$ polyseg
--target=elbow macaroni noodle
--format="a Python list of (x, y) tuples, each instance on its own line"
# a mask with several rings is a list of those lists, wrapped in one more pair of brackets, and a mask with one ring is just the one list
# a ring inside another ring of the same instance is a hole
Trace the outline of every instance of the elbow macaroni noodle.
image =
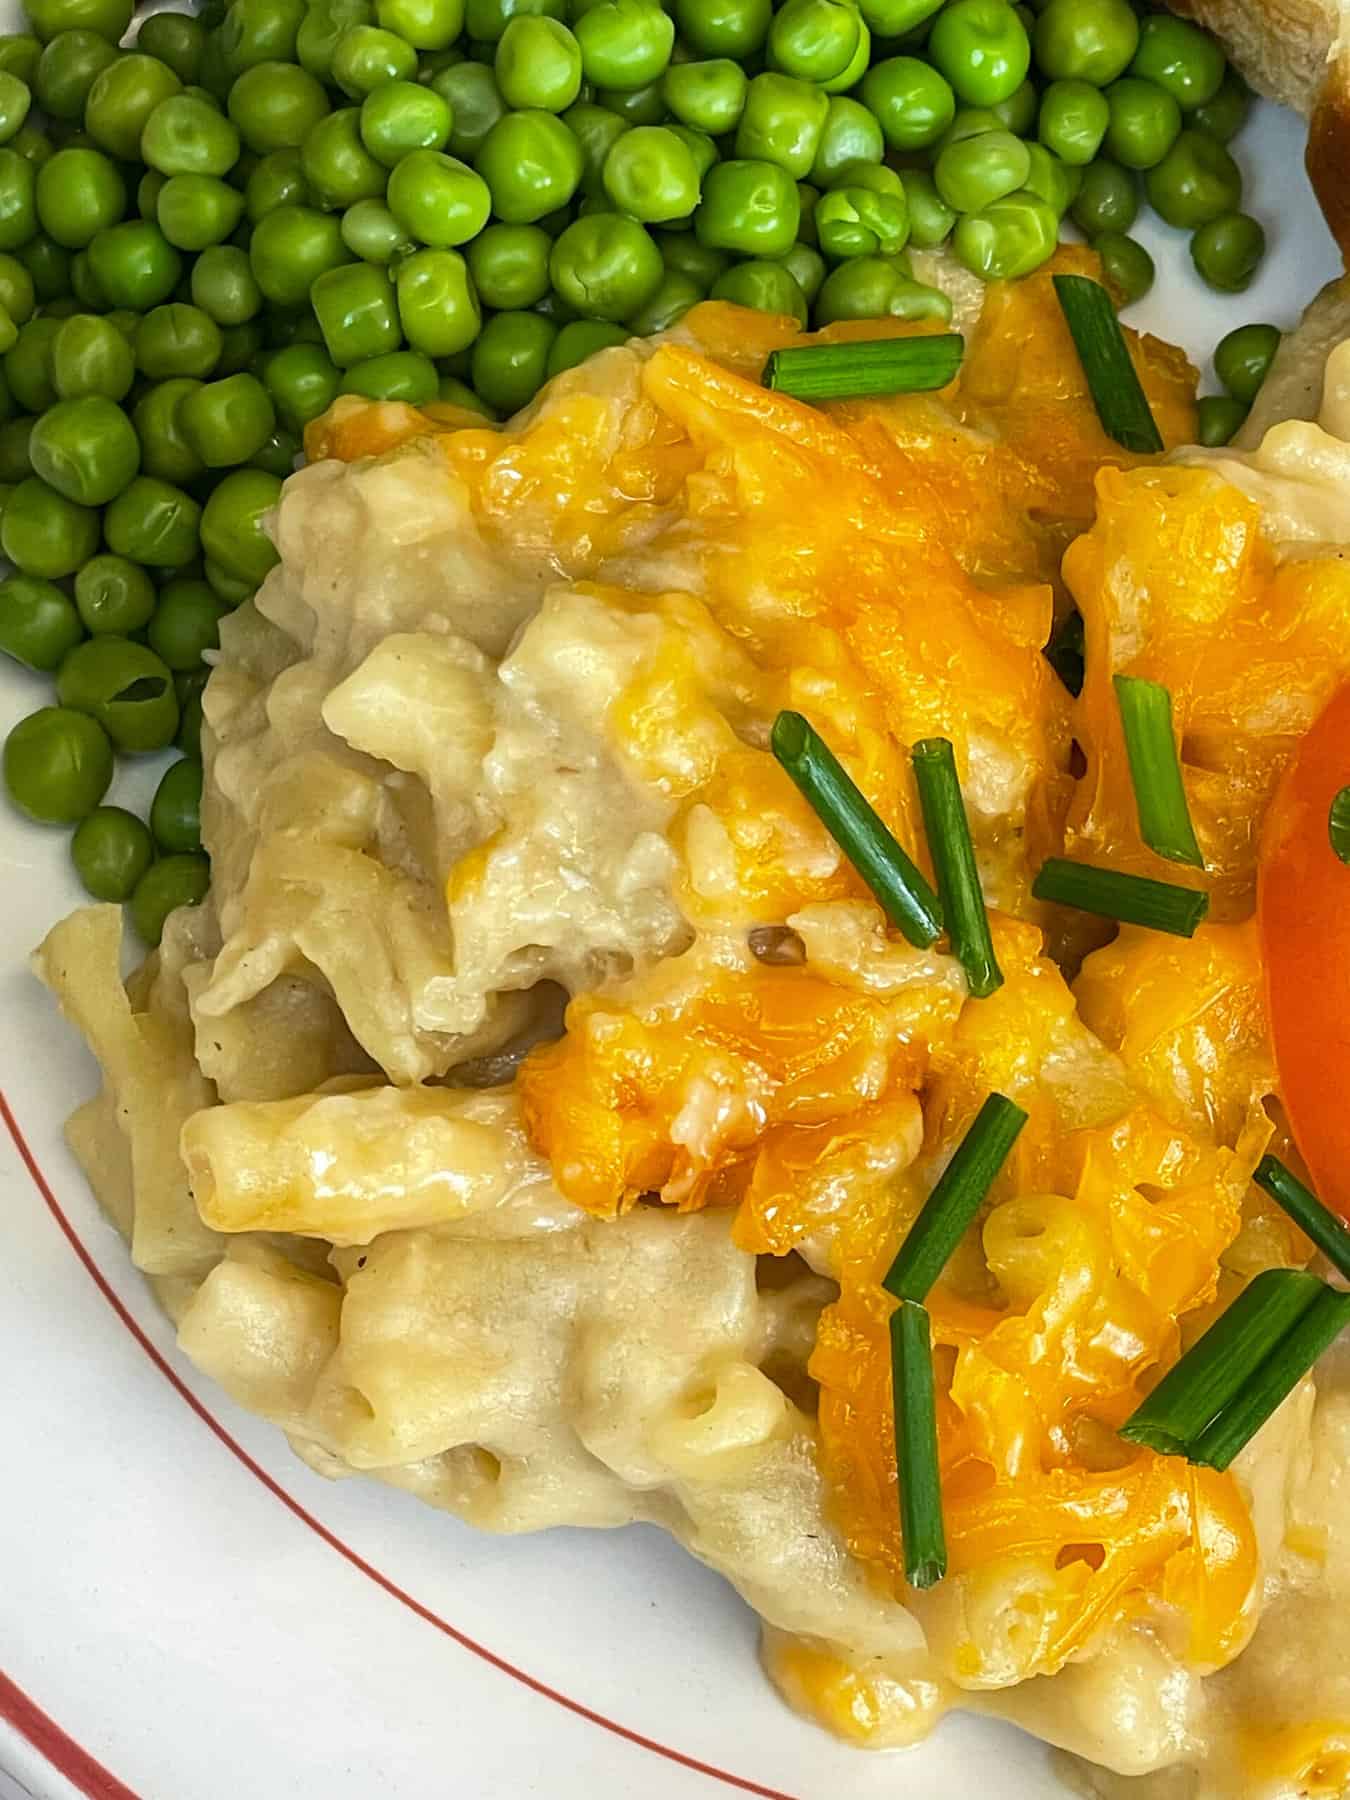
[[(1301, 1387), (1224, 1477), (1126, 1447), (1114, 1431), (1150, 1383), (1252, 1273), (1308, 1251), (1248, 1180), (1275, 1127), (1251, 894), (1255, 822), (1284, 756), (1335, 677), (1327, 646), (1350, 618), (1350, 588), (1331, 560), (1275, 555), (1259, 522), (1275, 451), (1213, 471), (1133, 462), (1106, 442), (1070, 370), (1044, 278), (993, 290), (954, 390), (814, 413), (754, 382), (783, 325), (703, 307), (666, 339), (602, 353), (500, 432), (394, 406), (339, 402), (284, 492), (276, 527), (283, 563), (224, 627), (204, 704), (211, 895), (124, 986), (117, 909), (86, 908), (50, 933), (36, 965), (103, 1065), (104, 1089), (70, 1120), (70, 1143), (176, 1324), (183, 1353), (327, 1476), (370, 1475), (496, 1532), (656, 1522), (731, 1581), (764, 1621), (764, 1665), (790, 1701), (858, 1743), (908, 1744), (956, 1704), (1004, 1715), (1093, 1764), (1094, 1792), (1292, 1800), (1350, 1769), (1350, 1537), (1343, 1525), (1350, 1405), (1344, 1357)], [(1102, 668), (1146, 671), (1172, 684), (1217, 918), (1189, 943), (1125, 929), (1108, 945), (1033, 907), (1029, 877), (1056, 847), (1149, 865), (1115, 767), (1112, 719), (1095, 685), (1073, 707), (1040, 658), (1065, 550), (1065, 572)], [(951, 956), (901, 942), (768, 754), (767, 726), (782, 705), (809, 710), (899, 835), (916, 845), (907, 744), (937, 730), (955, 743), (1006, 984), (974, 1003)], [(997, 1087), (1030, 1114), (1010, 1163), (931, 1297), (951, 1574), (924, 1594), (902, 1581), (882, 1273), (983, 1095)], [(1284, 714), (1272, 722), (1234, 700), (1235, 662), (1193, 652), (1276, 616)], [(1186, 437), (1189, 379), (1173, 353), (1146, 341), (1138, 355), (1170, 439)], [(1290, 1666), (1314, 1631), (1318, 1681)], [(1220, 718), (1243, 755), (1213, 754)]]

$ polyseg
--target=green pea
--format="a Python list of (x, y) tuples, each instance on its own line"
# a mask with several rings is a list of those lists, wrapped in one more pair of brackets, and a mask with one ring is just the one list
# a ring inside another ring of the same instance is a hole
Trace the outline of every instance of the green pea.
[(968, 105), (991, 106), (1009, 99), (1026, 79), (1031, 52), (1026, 32), (1007, 0), (949, 0), (936, 17), (929, 36), (926, 52), (957, 94)]
[(178, 568), (190, 562), (198, 550), (201, 509), (188, 493), (160, 479), (141, 474), (108, 507), (104, 516), (104, 536), (110, 548), (118, 554), (151, 567)]
[(579, 186), (583, 192), (598, 198), (604, 196), (603, 167), (610, 150), (620, 137), (633, 128), (627, 121), (611, 111), (588, 102), (578, 102), (563, 115), (563, 122), (576, 139), (582, 153), (582, 174)]
[(878, 119), (859, 102), (843, 95), (829, 100), (825, 124), (810, 174), (813, 182), (819, 186), (828, 185), (832, 178), (848, 165), (858, 163), (880, 163), (885, 153), (885, 141)]
[(793, 279), (802, 293), (809, 307), (814, 301), (826, 277), (827, 265), (824, 258), (818, 251), (807, 245), (798, 242), (781, 260), (781, 265)]
[(45, 304), (70, 291), (70, 258), (67, 250), (44, 234), (39, 234), (12, 253), (32, 278), (36, 298), (39, 304)]
[(709, 58), (729, 58), (741, 62), (753, 55), (766, 42), (772, 18), (771, 0), (675, 0), (674, 13), (682, 40), (697, 55)]
[(202, 383), (194, 378), (178, 377), (155, 384), (139, 397), (133, 411), (133, 420), (141, 446), (143, 473), (160, 481), (181, 485), (195, 480), (204, 473), (205, 466), (183, 436), (179, 410), (184, 399), (197, 391)]
[(384, 270), (372, 264), (359, 263), (328, 271), (317, 279), (311, 292), (311, 300), (330, 358), (340, 368), (397, 349), (402, 339), (391, 280)]
[(215, 372), (220, 377), (250, 369), (264, 345), (265, 335), (261, 320), (253, 319), (236, 326), (226, 327), (222, 332), (222, 350)]
[(185, 85), (195, 82), (199, 71), (207, 29), (200, 19), (188, 14), (173, 12), (162, 12), (143, 19), (139, 28), (136, 43), (136, 49), (167, 64)]
[(582, 178), (583, 158), (581, 143), (565, 121), (545, 111), (508, 113), (487, 132), (476, 159), (476, 168), (489, 193), (492, 212), (504, 223), (521, 224), (534, 223), (570, 200)]
[(0, 33), (0, 68), (31, 86), (36, 70), (42, 47), (40, 40), (31, 34), (23, 33)]
[(510, 18), (524, 14), (565, 18), (568, 9), (565, 0), (467, 0), (465, 26), (470, 43), (470, 54), (478, 54), (474, 41), (480, 46), (495, 45)]
[(935, 247), (945, 242), (956, 222), (956, 213), (942, 197), (933, 178), (927, 171), (907, 169), (900, 172), (906, 195), (910, 225), (910, 243), (919, 248)]
[(551, 321), (532, 311), (509, 311), (496, 314), (485, 325), (472, 350), (471, 377), (474, 389), (488, 405), (507, 416), (529, 403), (546, 378), (548, 356), (558, 329)]
[(991, 131), (947, 145), (939, 155), (934, 166), (934, 179), (942, 199), (956, 212), (974, 212), (1024, 186), (1030, 171), (1030, 158), (1026, 144), (1006, 131)]
[(1139, 201), (1138, 187), (1133, 175), (1108, 160), (1098, 158), (1084, 168), (1079, 191), (1070, 208), (1072, 220), (1090, 240), (1105, 232), (1126, 233), (1137, 216)]
[(236, 188), (216, 178), (193, 175), (169, 177), (158, 197), (156, 215), (160, 229), (168, 242), (180, 250), (197, 251), (219, 244), (232, 233), (243, 215), (245, 198)]
[(992, 105), (991, 109), (1001, 128), (1008, 130), (1021, 137), (1031, 135), (1036, 123), (1040, 101), (1039, 91), (1031, 79), (1026, 79), (1006, 99)]
[(715, 283), (711, 292), (711, 299), (728, 301), (761, 311), (791, 317), (799, 325), (805, 325), (808, 309), (805, 297), (791, 274), (781, 263), (758, 260), (748, 260), (733, 265)]
[(250, 465), (285, 480), (294, 471), (303, 452), (303, 444), (299, 438), (278, 424), (266, 441), (249, 460)]
[(10, 732), (4, 745), (3, 770), (5, 785), (14, 806), (38, 823), (73, 824), (92, 811), (106, 792), (113, 774), (114, 758), (109, 739), (96, 720), (65, 707), (45, 707), (25, 717)]
[(248, 252), (254, 277), (264, 297), (275, 305), (298, 306), (305, 304), (314, 281), (327, 270), (348, 260), (338, 219), (308, 207), (287, 204), (269, 211), (255, 225)]
[(73, 574), (96, 550), (100, 531), (97, 511), (74, 502), (39, 478), (29, 477), (15, 487), (0, 519), (0, 549), (21, 572), (54, 580)]
[[(388, 208), (415, 240), (432, 247), (447, 248), (467, 242), (484, 228), (496, 199), (484, 177), (459, 160), (436, 151), (420, 150), (407, 155), (389, 175), (387, 195)], [(559, 121), (552, 121), (563, 136), (571, 138)], [(532, 116), (542, 119), (550, 116), (541, 114)]]
[(161, 101), (147, 119), (141, 136), (140, 155), (151, 168), (167, 176), (186, 174), (223, 176), (234, 167), (240, 152), (239, 133), (213, 104), (178, 92)]
[(1037, 63), (1042, 73), (1051, 80), (1082, 79), (1102, 88), (1122, 74), (1132, 60), (1139, 41), (1140, 25), (1127, 0), (1050, 0), (1037, 19), (1034, 42)]
[(178, 727), (178, 708), (170, 671), (150, 648), (123, 637), (109, 635), (90, 638), (70, 651), (58, 671), (56, 685), (61, 705), (94, 718), (117, 749), (127, 752), (145, 752), (160, 749), (171, 743)]
[(865, 75), (862, 86), (863, 103), (876, 117), (890, 149), (906, 153), (927, 148), (939, 140), (955, 118), (956, 103), (954, 91), (939, 71), (915, 57), (897, 56), (875, 64)]
[(1197, 403), (1197, 442), (1203, 446), (1213, 448), (1225, 446), (1241, 427), (1247, 418), (1248, 407), (1240, 401), (1229, 396), (1208, 395), (1200, 397)]
[(553, 113), (562, 112), (578, 98), (582, 79), (582, 54), (577, 40), (567, 26), (549, 17), (521, 15), (509, 21), (497, 45), (494, 67), (498, 88), (507, 105), (518, 110), (537, 109)]
[(772, 71), (755, 77), (748, 85), (745, 105), (738, 125), (735, 140), (735, 156), (778, 164), (796, 179), (808, 176), (817, 155), (829, 110), (829, 98), (815, 86)]
[(202, 378), (210, 374), (218, 362), (222, 344), (221, 329), (208, 314), (194, 305), (171, 303), (152, 309), (140, 323), (135, 342), (136, 363), (142, 374), (155, 381), (184, 376)]
[(155, 610), (156, 596), (154, 586), (145, 570), (127, 559), (110, 553), (93, 556), (81, 569), (75, 579), (74, 592), (79, 618), (90, 635), (130, 636), (145, 627)]
[(1016, 279), (1035, 270), (1053, 253), (1058, 239), (1058, 216), (1052, 206), (1039, 197), (1022, 190), (995, 201), (983, 209), (959, 218), (951, 241), (958, 260), (973, 273), (986, 280)]
[(54, 340), (64, 321), (41, 315), (21, 327), (15, 345), (5, 354), (3, 365), (6, 380), (14, 401), (28, 413), (41, 413), (57, 399), (53, 378), (52, 351)]
[[(579, 218), (563, 232), (554, 244), (550, 259), (550, 278), (555, 291), (582, 316), (618, 322), (646, 303), (659, 287), (665, 268), (652, 236), (636, 221), (616, 214), (599, 213)], [(719, 168), (736, 168), (735, 164), (723, 164)]]
[(239, 325), (256, 316), (262, 306), (262, 295), (252, 271), (247, 252), (233, 245), (208, 246), (194, 261), (190, 281), (192, 304), (221, 326)]
[(247, 468), (233, 471), (221, 480), (207, 501), (201, 522), (201, 542), (207, 556), (228, 574), (257, 586), (279, 558), (262, 522), (279, 501), (282, 481), (264, 471)]
[(229, 609), (203, 579), (181, 578), (170, 581), (159, 592), (157, 602), (152, 598), (147, 631), (147, 640), (151, 648), (171, 670), (187, 672), (200, 667), (204, 653), (219, 646), (219, 621)]
[(69, 30), (59, 34), (44, 47), (33, 76), (33, 91), (39, 105), (54, 121), (72, 122), (82, 120), (90, 91), (96, 79), (118, 57), (116, 47), (100, 35), (80, 30)]
[(98, 145), (112, 155), (128, 162), (139, 156), (142, 132), (160, 102), (181, 91), (182, 83), (168, 66), (152, 57), (129, 52), (107, 65), (95, 78), (89, 90), (84, 112), (85, 129)]
[(660, 285), (650, 299), (629, 317), (625, 324), (632, 336), (649, 336), (672, 328), (692, 306), (706, 298), (706, 291), (689, 277), (667, 269)]
[(168, 299), (182, 276), (182, 258), (155, 223), (136, 219), (99, 231), (88, 246), (89, 265), (112, 306), (143, 312)]
[(163, 856), (144, 873), (133, 892), (127, 909), (137, 935), (151, 948), (159, 944), (168, 915), (181, 906), (197, 906), (205, 898), (210, 882), (209, 860), (203, 853)]
[(307, 186), (317, 206), (334, 211), (351, 205), (361, 199), (383, 195), (389, 174), (366, 149), (360, 135), (360, 109), (349, 107), (329, 113), (311, 128), (300, 149), (301, 167)]
[(413, 47), (394, 34), (373, 26), (359, 25), (346, 32), (338, 41), (332, 59), (332, 77), (347, 96), (358, 102), (382, 85), (395, 81), (406, 82), (414, 79), (417, 71), (417, 57)]
[(223, 468), (246, 462), (264, 445), (275, 428), (275, 413), (267, 390), (255, 376), (242, 372), (206, 384), (182, 398), (178, 415), (183, 438), (207, 468)]
[(185, 755), (200, 758), (202, 753), (201, 735), (202, 727), (202, 710), (201, 697), (209, 671), (203, 669), (190, 674), (175, 674), (175, 688), (180, 710), (180, 722), (174, 745)]
[(414, 406), (426, 405), (436, 398), (440, 386), (435, 366), (427, 356), (411, 349), (384, 354), (353, 365), (342, 374), (340, 393), (361, 395), (374, 400), (401, 401)]
[(301, 432), (306, 425), (326, 411), (338, 394), (340, 379), (339, 371), (320, 347), (307, 344), (295, 344), (277, 351), (266, 360), (263, 371), (264, 382), (279, 418), (292, 430)]
[(599, 88), (632, 92), (660, 79), (670, 61), (676, 27), (672, 19), (650, 0), (600, 0), (576, 20), (576, 39), (580, 49), (584, 78)]
[(1251, 323), (1236, 328), (1225, 335), (1216, 346), (1213, 361), (1216, 375), (1231, 396), (1246, 407), (1253, 402), (1264, 381), (1281, 343), (1281, 333), (1273, 324)]
[(134, 888), (154, 860), (154, 846), (147, 826), (131, 813), (119, 807), (99, 806), (82, 819), (71, 839), (71, 858), (83, 887), (96, 900), (119, 903), (129, 899)]
[(582, 319), (563, 324), (550, 349), (546, 373), (548, 379), (579, 365), (592, 355), (603, 349), (622, 345), (627, 339), (627, 333), (616, 324), (596, 320)]
[(30, 124), (25, 124), (10, 141), (9, 147), (32, 163), (35, 169), (50, 158), (55, 152), (56, 147), (49, 135)]
[(1063, 161), (1074, 166), (1090, 164), (1102, 145), (1110, 119), (1110, 103), (1098, 88), (1080, 79), (1050, 83), (1041, 97), (1037, 128), (1040, 142)]
[(50, 343), (51, 377), (56, 396), (68, 400), (91, 394), (101, 395), (113, 401), (121, 400), (130, 389), (134, 376), (133, 353), (121, 331), (106, 319), (79, 313), (61, 322)]
[(221, 46), (228, 75), (237, 77), (246, 69), (267, 61), (293, 61), (297, 55), (299, 27), (307, 11), (303, 0), (230, 0), (220, 27)]
[(908, 321), (927, 318), (950, 320), (951, 302), (936, 289), (915, 281), (893, 257), (861, 256), (842, 263), (827, 275), (815, 302), (816, 323), (822, 326), (845, 320), (892, 317)]
[(1152, 168), (1167, 154), (1181, 128), (1181, 115), (1173, 97), (1163, 89), (1134, 77), (1125, 77), (1111, 84), (1106, 93), (1109, 115), (1104, 147), (1111, 158), (1125, 167), (1141, 171)]
[(342, 241), (348, 250), (363, 261), (385, 266), (413, 252), (416, 247), (407, 230), (382, 201), (374, 199), (360, 201), (343, 213), (341, 221)]
[(663, 122), (666, 113), (661, 81), (655, 81), (642, 88), (633, 90), (599, 89), (594, 90), (595, 102), (602, 108), (613, 112), (631, 126), (655, 125)]
[(137, 214), (144, 219), (157, 220), (159, 198), (166, 183), (167, 177), (155, 170), (149, 169), (141, 178), (137, 186), (135, 199)]
[(1153, 13), (1142, 19), (1137, 50), (1129, 72), (1154, 83), (1169, 92), (1183, 111), (1193, 111), (1213, 99), (1222, 83), (1226, 67), (1223, 51), (1209, 34), (1193, 24), (1166, 13)]
[(346, 31), (357, 25), (373, 22), (375, 12), (369, 0), (326, 0), (310, 7), (297, 30), (295, 50), (296, 59), (305, 70), (323, 83), (332, 83), (332, 60), (337, 44)]
[(837, 185), (819, 201), (814, 214), (820, 249), (832, 260), (861, 255), (894, 254), (902, 250), (909, 235), (908, 210), (902, 180), (892, 169), (863, 164), (845, 172)]
[(548, 261), (553, 240), (537, 225), (490, 224), (467, 248), (466, 255), (470, 275), (480, 300), (495, 310), (521, 310), (535, 305), (549, 289)]
[(660, 222), (689, 217), (699, 199), (699, 173), (689, 149), (671, 130), (663, 127), (638, 127), (620, 136), (609, 152), (603, 170), (603, 185), (615, 208), (645, 222)]
[(33, 473), (31, 458), (31, 435), (37, 420), (29, 416), (6, 420), (0, 427), (0, 479), (12, 487)]
[(34, 671), (51, 672), (84, 636), (80, 615), (69, 597), (50, 581), (25, 575), (12, 575), (0, 582), (0, 651)]
[(1222, 143), (1228, 143), (1241, 128), (1250, 109), (1251, 91), (1238, 73), (1230, 68), (1225, 71), (1221, 85), (1213, 98), (1199, 106), (1192, 115), (1192, 123)]
[(699, 242), (708, 247), (766, 259), (786, 254), (796, 240), (802, 205), (795, 185), (781, 165), (766, 161), (735, 159), (717, 164), (705, 178), (702, 202), (695, 216), (695, 229)]
[[(256, 584), (249, 580), (231, 575), (210, 557), (204, 557), (203, 562), (203, 575), (220, 600), (232, 610), (241, 605), (256, 592)], [(176, 687), (183, 678), (179, 676), (175, 678)]]
[(112, 305), (90, 262), (87, 251), (80, 251), (72, 258), (71, 269), (72, 294), (43, 309), (47, 317), (66, 317), (83, 309), (94, 313), (106, 311)]
[(1166, 155), (1146, 176), (1145, 187), (1150, 203), (1167, 224), (1191, 231), (1238, 208), (1241, 195), (1241, 174), (1226, 148), (1200, 131), (1188, 128), (1182, 131)]
[(1062, 218), (1076, 197), (1081, 180), (1081, 171), (1078, 167), (1065, 164), (1038, 143), (1028, 143), (1029, 169), (1024, 186), (1028, 192), (1038, 196), (1052, 206), (1058, 217)]
[(467, 61), (439, 73), (434, 79), (433, 88), (447, 103), (451, 110), (450, 134), (446, 147), (454, 156), (473, 162), (491, 129), (505, 114), (506, 108), (491, 68), (479, 62)]
[(662, 79), (662, 93), (667, 107), (675, 119), (688, 126), (718, 136), (732, 130), (739, 121), (745, 103), (747, 80), (744, 70), (729, 58), (710, 60), (670, 64)]
[(687, 275), (705, 294), (730, 263), (730, 257), (723, 251), (702, 245), (692, 231), (660, 232), (657, 240), (667, 271)]
[(169, 766), (157, 787), (150, 809), (150, 828), (160, 851), (167, 855), (189, 854), (201, 848), (201, 820), (200, 816), (203, 773), (201, 761), (185, 758)]
[(15, 251), (33, 236), (38, 227), (38, 217), (35, 201), (35, 177), (33, 165), (11, 147), (0, 148), (0, 251)]
[(1124, 307), (1143, 297), (1152, 286), (1156, 273), (1153, 260), (1146, 249), (1135, 239), (1119, 233), (1105, 233), (1096, 239), (1092, 245), (1101, 259), (1104, 274), (1110, 287), (1120, 296), (1119, 304)]
[(1190, 247), (1193, 264), (1203, 280), (1216, 291), (1234, 293), (1244, 291), (1250, 284), (1264, 254), (1266, 242), (1264, 230), (1255, 218), (1240, 212), (1229, 212), (1209, 220), (1194, 233)]
[(768, 40), (768, 55), (771, 67), (797, 79), (822, 84), (830, 81), (850, 67), (856, 55), (863, 25), (857, 10), (845, 0), (786, 0), (771, 22)]
[(248, 177), (245, 188), (246, 212), (250, 223), (256, 226), (267, 214), (281, 207), (304, 205), (310, 198), (299, 151), (295, 149), (283, 149), (265, 155)]
[(31, 103), (30, 91), (28, 85), (8, 72), (0, 70), (0, 143), (10, 143), (24, 123)]
[(454, 43), (463, 29), (466, 14), (463, 0), (377, 0), (376, 15), (381, 27), (396, 34), (422, 51), (442, 51)]
[(397, 81), (378, 88), (365, 97), (360, 108), (360, 135), (367, 151), (384, 167), (393, 169), (401, 158), (417, 150), (439, 151), (448, 143), (453, 115), (450, 104), (438, 92), (411, 82)]

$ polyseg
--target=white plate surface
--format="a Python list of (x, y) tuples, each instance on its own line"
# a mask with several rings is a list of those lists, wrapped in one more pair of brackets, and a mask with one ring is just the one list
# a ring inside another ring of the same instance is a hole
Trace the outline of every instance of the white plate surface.
[[(739, 1792), (787, 1800), (958, 1800), (989, 1791), (1004, 1800), (1044, 1800), (1061, 1793), (1042, 1747), (1007, 1727), (952, 1718), (920, 1749), (879, 1757), (840, 1746), (784, 1709), (756, 1666), (754, 1621), (727, 1587), (651, 1529), (493, 1539), (373, 1484), (328, 1484), (294, 1460), (277, 1432), (241, 1413), (190, 1369), (61, 1142), (61, 1120), (93, 1087), (93, 1065), (26, 970), (25, 956), (55, 919), (81, 899), (60, 834), (27, 826), (0, 800), (0, 1626), (0, 1800), (128, 1800), (617, 1800), (710, 1800)], [(1338, 262), (1302, 173), (1302, 123), (1264, 106), (1242, 140), (1250, 207), (1268, 226), (1272, 254), (1249, 294), (1220, 303), (1193, 279), (1182, 236), (1145, 223), (1139, 232), (1160, 262), (1159, 288), (1131, 319), (1184, 344), (1204, 370), (1215, 338), (1247, 318), (1289, 324)], [(6, 663), (0, 670), (0, 733), (49, 695), (49, 683)], [(113, 798), (144, 805), (156, 771), (122, 772)]]

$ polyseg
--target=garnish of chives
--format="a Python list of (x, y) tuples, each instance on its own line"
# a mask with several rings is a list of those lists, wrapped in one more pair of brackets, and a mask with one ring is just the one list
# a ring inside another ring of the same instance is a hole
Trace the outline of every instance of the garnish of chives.
[(1339, 790), (1330, 804), (1328, 818), (1328, 835), (1333, 852), (1343, 864), (1350, 865), (1350, 785)]
[(1116, 920), (1190, 938), (1208, 913), (1209, 895), (1203, 891), (1061, 858), (1050, 858), (1042, 866), (1033, 883), (1033, 896), (1040, 900), (1058, 903)]
[(814, 402), (939, 389), (952, 380), (960, 368), (964, 352), (964, 338), (959, 334), (949, 333), (777, 350), (769, 354), (763, 376), (763, 386), (803, 400)]
[(1027, 1120), (1026, 1111), (999, 1093), (988, 1095), (909, 1231), (883, 1281), (884, 1288), (899, 1300), (920, 1303), (925, 1300), (987, 1194)]
[(1127, 450), (1137, 454), (1162, 452), (1164, 445), (1129, 353), (1111, 297), (1103, 285), (1086, 277), (1060, 274), (1053, 277), (1054, 288), (1086, 376), (1097, 415), (1105, 433)]
[(936, 893), (808, 721), (796, 712), (784, 711), (776, 718), (770, 738), (774, 754), (877, 899), (890, 920), (916, 948), (926, 948), (936, 940), (942, 928), (942, 913)]
[(940, 737), (916, 742), (911, 753), (929, 849), (937, 875), (939, 895), (954, 954), (963, 966), (972, 997), (987, 997), (1002, 985), (1004, 978), (996, 959), (951, 742)]
[(1256, 1169), (1253, 1179), (1280, 1205), (1341, 1275), (1350, 1280), (1350, 1231), (1285, 1165), (1272, 1155), (1264, 1155)]
[(1231, 1405), (1279, 1348), (1292, 1328), (1317, 1301), (1324, 1286), (1317, 1278), (1295, 1270), (1270, 1269), (1259, 1274), (1174, 1366), (1120, 1429), (1119, 1436), (1164, 1454), (1191, 1455), (1193, 1445), (1224, 1410)]
[(1116, 675), (1114, 686), (1121, 717), (1141, 836), (1150, 849), (1164, 858), (1203, 869), (1204, 860), (1191, 823), (1173, 729), (1173, 708), (1168, 688), (1141, 678)]
[(895, 1435), (900, 1516), (906, 1579), (913, 1588), (929, 1588), (946, 1574), (947, 1555), (942, 1512), (930, 1319), (924, 1306), (903, 1299), (890, 1319)]
[(1350, 1322), (1350, 1294), (1316, 1281), (1319, 1292), (1250, 1381), (1191, 1444), (1187, 1453), (1191, 1460), (1222, 1471), (1228, 1466)]

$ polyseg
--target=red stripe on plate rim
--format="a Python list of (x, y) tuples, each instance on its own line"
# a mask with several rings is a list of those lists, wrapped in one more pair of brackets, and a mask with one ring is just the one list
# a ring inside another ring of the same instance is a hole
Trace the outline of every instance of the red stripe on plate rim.
[[(0, 1117), (50, 1214), (105, 1301), (169, 1385), (241, 1465), (314, 1534), (399, 1603), (461, 1647), (527, 1689), (621, 1739), (681, 1767), (763, 1800), (798, 1800), (795, 1796), (714, 1766), (630, 1728), (554, 1688), (463, 1632), (409, 1594), (332, 1532), (272, 1477), (198, 1398), (160, 1352), (110, 1284), (57, 1199), (4, 1093), (0, 1090)], [(132, 1792), (121, 1784), (0, 1674), (0, 1716), (7, 1718), (90, 1800), (138, 1800)], [(24, 1716), (39, 1722), (39, 1737), (24, 1726)], [(17, 1712), (9, 1710), (12, 1694)]]

